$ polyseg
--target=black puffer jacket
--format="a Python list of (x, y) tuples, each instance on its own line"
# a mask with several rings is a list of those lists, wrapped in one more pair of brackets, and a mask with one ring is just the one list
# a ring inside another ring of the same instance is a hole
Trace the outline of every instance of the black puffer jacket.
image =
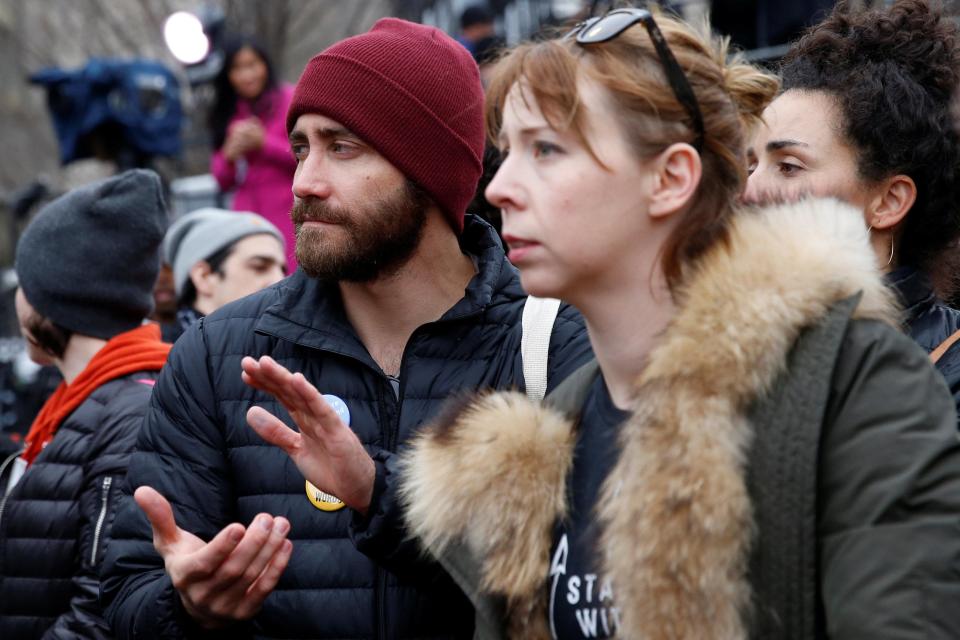
[[(439, 320), (422, 326), (410, 338), (402, 359), (398, 401), (390, 382), (365, 349), (345, 317), (337, 289), (320, 284), (299, 272), (277, 285), (217, 311), (187, 331), (177, 343), (156, 390), (132, 465), (129, 486), (152, 485), (171, 501), (179, 526), (207, 540), (232, 521), (247, 523), (261, 511), (289, 518), (294, 554), (280, 582), (252, 623), (227, 630), (228, 637), (321, 638), (434, 638), (471, 636), (473, 615), (470, 604), (448, 578), (390, 531), (395, 520), (393, 454), (454, 393), (462, 389), (523, 387), (520, 319), (525, 298), (515, 270), (505, 259), (499, 239), (488, 225), (470, 216), (461, 241), (464, 251), (476, 259), (479, 270), (460, 301)], [(321, 511), (308, 501), (303, 477), (284, 453), (261, 440), (245, 422), (246, 409), (256, 403), (290, 421), (276, 400), (243, 384), (240, 377), (240, 358), (268, 354), (293, 371), (300, 371), (324, 393), (336, 394), (346, 402), (352, 415), (351, 424), (377, 462), (377, 478), (369, 523), (353, 519), (351, 510)], [(118, 637), (179, 637), (191, 634), (191, 625), (153, 548), (148, 523), (129, 498), (118, 517), (115, 538), (103, 571), (103, 596), (110, 620)], [(553, 330), (550, 363), (551, 387), (589, 358), (589, 345), (580, 315), (564, 305)], [(377, 565), (365, 552), (383, 561)]]
[[(928, 353), (933, 351), (950, 336), (960, 329), (960, 311), (948, 306), (937, 297), (927, 276), (912, 267), (900, 267), (886, 277), (887, 284), (895, 289), (905, 310), (907, 333)], [(960, 411), (960, 340), (951, 346), (936, 363), (936, 368), (944, 377)]]
[[(0, 505), (0, 637), (5, 640), (47, 638), (107, 638), (111, 636), (99, 607), (97, 569), (110, 542), (110, 532), (129, 459), (147, 407), (156, 372), (144, 372), (118, 378), (99, 387), (61, 424), (55, 436)], [(0, 488), (5, 489), (11, 463), (0, 478)]]

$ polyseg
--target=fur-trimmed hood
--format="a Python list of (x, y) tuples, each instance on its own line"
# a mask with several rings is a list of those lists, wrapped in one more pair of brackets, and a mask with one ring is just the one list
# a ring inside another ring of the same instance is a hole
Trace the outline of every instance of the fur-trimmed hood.
[[(622, 428), (619, 460), (606, 480), (596, 513), (602, 524), (601, 545), (603, 567), (611, 579), (621, 615), (620, 636), (630, 638), (739, 639), (747, 636), (750, 599), (747, 564), (754, 527), (745, 467), (754, 432), (747, 416), (751, 404), (768, 391), (786, 367), (787, 355), (802, 330), (817, 323), (838, 301), (863, 293), (854, 317), (897, 321), (894, 300), (878, 273), (861, 212), (830, 199), (741, 212), (732, 224), (730, 241), (714, 248), (691, 270), (677, 295), (678, 309), (640, 377), (631, 419)], [(403, 497), (409, 529), (438, 557), (453, 543), (462, 544), (479, 560), (483, 590), (505, 598), (511, 637), (547, 637), (545, 590), (554, 523), (566, 513), (566, 487), (575, 437), (573, 423), (562, 415), (531, 403), (519, 393), (492, 393), (460, 404), (420, 433), (404, 459)]]

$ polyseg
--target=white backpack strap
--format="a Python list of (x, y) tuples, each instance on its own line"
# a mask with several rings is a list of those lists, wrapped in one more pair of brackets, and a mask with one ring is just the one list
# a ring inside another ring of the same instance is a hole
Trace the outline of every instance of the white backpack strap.
[(541, 401), (545, 396), (547, 387), (548, 358), (550, 341), (553, 327), (561, 302), (557, 299), (528, 296), (523, 310), (522, 322), (521, 352), (527, 397), (537, 402)]

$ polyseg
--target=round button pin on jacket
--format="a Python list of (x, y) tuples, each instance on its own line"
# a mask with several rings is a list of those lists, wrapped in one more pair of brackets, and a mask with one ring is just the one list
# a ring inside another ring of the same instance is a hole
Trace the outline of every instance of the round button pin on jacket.
[[(335, 496), (321, 490), (307, 480), (305, 483), (305, 488), (308, 499), (315, 507), (323, 511), (336, 511), (346, 507), (345, 503)], [(344, 401), (337, 396), (330, 394), (324, 394), (323, 398), (334, 410), (340, 418), (346, 425), (350, 426), (350, 414), (349, 409)]]

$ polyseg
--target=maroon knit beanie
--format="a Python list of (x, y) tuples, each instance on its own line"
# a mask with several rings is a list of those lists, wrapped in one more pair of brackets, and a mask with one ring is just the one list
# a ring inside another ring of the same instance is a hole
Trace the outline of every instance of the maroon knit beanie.
[(299, 116), (305, 113), (318, 113), (335, 120), (366, 141), (404, 174), (423, 188), (446, 214), (457, 234), (461, 231), (466, 207), (473, 197), (481, 174), (484, 143), (483, 120), (483, 94), (477, 66), (466, 49), (438, 29), (393, 18), (379, 19), (369, 32), (336, 43), (310, 60), (297, 83), (286, 120), (287, 130), (291, 131)]

